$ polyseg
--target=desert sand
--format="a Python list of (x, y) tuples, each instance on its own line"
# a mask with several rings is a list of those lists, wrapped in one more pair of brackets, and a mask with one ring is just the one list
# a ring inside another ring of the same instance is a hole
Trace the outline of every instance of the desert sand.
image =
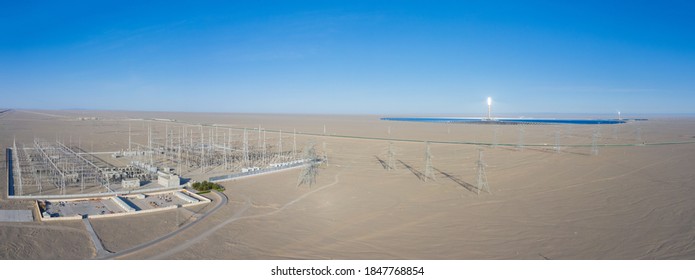
[[(298, 169), (224, 182), (229, 203), (199, 222), (167, 239), (118, 258), (137, 259), (695, 259), (695, 174), (692, 170), (695, 148), (695, 118), (657, 117), (644, 122), (598, 126), (568, 125), (545, 125), (523, 126), (505, 126), (394, 122), (381, 121), (378, 116), (265, 115), (150, 112), (62, 111), (28, 111), (14, 110), (0, 116), (0, 145), (10, 147), (14, 138), (28, 144), (36, 137), (77, 141), (88, 151), (115, 151), (127, 146), (129, 123), (133, 130), (133, 141), (145, 143), (145, 121), (125, 119), (166, 118), (193, 124), (217, 124), (237, 128), (261, 126), (269, 131), (282, 130), (314, 134), (297, 136), (299, 142), (315, 141), (321, 154), (325, 143), (328, 162), (321, 168), (315, 185), (297, 187)], [(95, 257), (94, 248), (80, 222), (35, 223), (0, 223), (4, 259), (86, 259)], [(157, 238), (177, 229), (174, 211), (152, 214), (94, 220), (92, 224), (107, 250), (118, 252)], [(483, 150), (490, 191), (478, 194), (475, 188), (478, 148)], [(425, 145), (422, 141), (430, 141), (435, 179), (421, 180), (425, 167)], [(385, 170), (379, 160), (386, 160), (389, 141), (394, 143), (396, 170)], [(599, 155), (591, 155), (592, 134), (598, 129)], [(31, 202), (8, 204), (4, 195), (0, 207), (29, 208)], [(496, 142), (499, 146), (443, 143), (448, 142)], [(553, 150), (557, 132), (564, 147), (559, 154)], [(180, 212), (180, 220), (189, 217), (192, 213)], [(79, 121), (77, 117), (94, 117), (100, 119)], [(4, 186), (6, 171), (4, 167), (0, 175)], [(211, 208), (191, 209), (201, 214)], [(516, 148), (521, 138), (525, 147)], [(151, 122), (157, 126), (164, 127), (163, 122)]]

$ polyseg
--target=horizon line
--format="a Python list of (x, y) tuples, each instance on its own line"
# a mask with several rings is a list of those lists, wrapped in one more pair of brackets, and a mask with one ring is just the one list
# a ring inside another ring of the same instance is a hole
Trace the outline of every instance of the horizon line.
[[(361, 113), (355, 112), (351, 113), (347, 112), (254, 112), (232, 111), (179, 111), (157, 110), (138, 110), (116, 109), (100, 109), (78, 108), (47, 109), (41, 108), (0, 108), (2, 110), (30, 110), (53, 111), (79, 111), (112, 112), (132, 112), (155, 113), (197, 113), (220, 114), (258, 114), (281, 115), (369, 115), (392, 116), (396, 115), (411, 116), (415, 115), (424, 116), (441, 116), (446, 115), (460, 117), (479, 117), (485, 115), (484, 113), (471, 113), (457, 112), (443, 113), (439, 112), (435, 113), (410, 113), (406, 112), (402, 113)], [(542, 115), (618, 115), (613, 112), (510, 112), (506, 113), (497, 113), (496, 116), (506, 117), (510, 115), (531, 115), (535, 114)], [(695, 116), (695, 112), (688, 113), (684, 112), (655, 112), (647, 113), (641, 112), (631, 113), (621, 112), (623, 116), (647, 115), (657, 115), (661, 116), (676, 115), (680, 116), (689, 115)]]

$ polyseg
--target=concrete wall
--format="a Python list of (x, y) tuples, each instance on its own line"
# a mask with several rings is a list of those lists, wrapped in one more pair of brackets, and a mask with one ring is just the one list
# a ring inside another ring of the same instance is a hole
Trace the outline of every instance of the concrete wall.
[(182, 192), (174, 192), (173, 194), (177, 197), (189, 203), (196, 203), (200, 201), (196, 199), (192, 197), (191, 197), (186, 194)]
[(62, 221), (77, 220), (81, 220), (83, 216), (77, 215), (73, 216), (65, 217), (56, 217), (44, 218), (40, 216), (39, 215), (41, 221), (48, 221), (46, 222), (55, 221)]
[(175, 205), (165, 207), (152, 209), (136, 211), (132, 212), (128, 212), (109, 214), (101, 215), (89, 216), (89, 218), (94, 219), (117, 217), (118, 217), (141, 214), (159, 212), (174, 209), (179, 208)]
[(127, 212), (132, 212), (136, 211), (136, 210), (125, 202), (122, 198), (118, 196), (115, 196), (111, 198), (115, 203)]
[(181, 191), (188, 195), (199, 200), (200, 201), (207, 202), (211, 202), (211, 200), (205, 197), (189, 191), (184, 189), (184, 190)]
[(117, 195), (126, 195), (143, 193), (160, 192), (168, 192), (183, 188), (180, 186), (168, 188), (168, 187), (151, 188), (138, 190), (124, 191), (104, 193), (85, 194), (63, 195), (55, 195), (33, 196), (12, 196), (8, 197), (9, 199), (24, 200), (22, 199), (35, 200), (57, 200), (64, 201), (81, 200), (89, 198), (106, 198)]

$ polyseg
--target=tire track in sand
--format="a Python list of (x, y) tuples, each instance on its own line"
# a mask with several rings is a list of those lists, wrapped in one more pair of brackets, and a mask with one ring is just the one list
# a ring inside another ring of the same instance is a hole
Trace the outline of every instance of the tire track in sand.
[(182, 251), (208, 237), (218, 230), (231, 223), (241, 220), (257, 218), (269, 216), (279, 213), (283, 211), (294, 204), (315, 193), (335, 185), (339, 183), (339, 174), (336, 174), (333, 182), (306, 193), (285, 204), (281, 207), (271, 212), (248, 216), (241, 216), (251, 205), (251, 200), (247, 197), (243, 208), (232, 217), (217, 225), (207, 230), (193, 238), (189, 239), (182, 243), (168, 250), (151, 257), (148, 259), (162, 259)]

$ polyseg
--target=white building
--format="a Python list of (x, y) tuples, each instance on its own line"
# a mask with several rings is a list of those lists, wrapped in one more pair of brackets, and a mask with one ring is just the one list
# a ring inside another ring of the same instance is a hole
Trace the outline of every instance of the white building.
[(158, 184), (165, 187), (179, 187), (180, 185), (180, 177), (174, 174), (169, 174), (161, 172), (158, 172)]

